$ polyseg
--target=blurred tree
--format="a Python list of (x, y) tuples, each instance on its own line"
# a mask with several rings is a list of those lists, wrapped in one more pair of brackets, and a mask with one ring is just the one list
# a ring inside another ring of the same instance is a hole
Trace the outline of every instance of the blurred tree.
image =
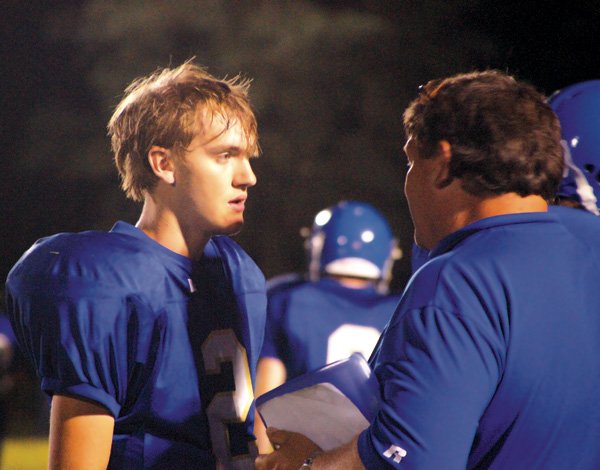
[[(458, 2), (427, 0), (416, 2), (346, 2), (336, 2), (336, 9), (328, 2), (291, 1), (181, 0), (175, 3), (156, 0), (91, 0), (81, 3), (81, 9), (55, 10), (48, 20), (48, 31), (55, 42), (74, 52), (74, 73), (81, 73), (86, 82), (79, 86), (88, 90), (86, 105), (73, 106), (56, 91), (37, 107), (30, 131), (39, 137), (27, 155), (32, 168), (51, 168), (64, 183), (88, 187), (89, 212), (79, 220), (87, 227), (107, 228), (117, 216), (134, 221), (138, 211), (119, 194), (103, 128), (124, 87), (134, 78), (161, 66), (176, 65), (193, 56), (218, 77), (241, 73), (254, 79), (251, 96), (258, 113), (263, 156), (255, 164), (260, 183), (251, 192), (247, 226), (238, 238), (259, 263), (268, 276), (289, 270), (302, 269), (304, 257), (299, 228), (309, 224), (316, 211), (343, 198), (363, 199), (378, 206), (392, 222), (406, 253), (410, 248), (412, 229), (403, 196), (402, 111), (420, 83), (433, 77), (475, 67), (489, 60), (494, 49), (482, 35), (462, 21), (466, 10), (457, 8)], [(406, 262), (397, 267), (399, 278), (405, 278), (409, 268)]]

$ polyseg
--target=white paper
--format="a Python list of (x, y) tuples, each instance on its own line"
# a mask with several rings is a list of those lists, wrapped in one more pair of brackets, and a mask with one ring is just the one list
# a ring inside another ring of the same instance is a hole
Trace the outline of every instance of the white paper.
[(324, 450), (331, 450), (349, 442), (364, 429), (368, 427), (369, 423), (360, 411), (340, 390), (330, 383), (322, 383), (276, 397), (262, 404), (258, 409), (269, 427), (301, 433), (309, 438)]

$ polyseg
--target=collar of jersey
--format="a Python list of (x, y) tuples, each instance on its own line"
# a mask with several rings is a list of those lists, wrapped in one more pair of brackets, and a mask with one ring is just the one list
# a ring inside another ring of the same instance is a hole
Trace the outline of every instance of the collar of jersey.
[(462, 228), (454, 232), (442, 239), (432, 251), (429, 258), (430, 259), (449, 251), (463, 240), (476, 233), (486, 229), (503, 226), (527, 223), (558, 223), (558, 219), (554, 215), (547, 212), (532, 212), (528, 213), (524, 213), (501, 215), (481, 219)]
[(152, 239), (141, 230), (131, 224), (121, 221), (117, 221), (110, 232), (122, 234), (134, 237), (142, 242), (161, 257), (174, 262), (182, 268), (189, 272), (192, 272), (193, 260), (177, 253), (169, 249)]

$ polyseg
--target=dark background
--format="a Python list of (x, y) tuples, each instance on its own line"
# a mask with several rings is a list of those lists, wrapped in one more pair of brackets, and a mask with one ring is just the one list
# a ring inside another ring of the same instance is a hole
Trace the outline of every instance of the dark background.
[(550, 2), (471, 0), (258, 1), (207, 0), (197, 1), (117, 0), (37, 1), (3, 0), (0, 10), (0, 93), (1, 107), (0, 140), (2, 153), (0, 277), (5, 278), (11, 266), (36, 239), (56, 232), (110, 228), (117, 218), (135, 223), (140, 207), (126, 200), (120, 192), (104, 127), (125, 86), (134, 78), (148, 73), (160, 66), (176, 65), (193, 56), (217, 76), (241, 74), (255, 79), (250, 94), (258, 115), (263, 156), (254, 164), (259, 183), (250, 193), (246, 226), (237, 239), (260, 265), (267, 277), (305, 267), (300, 227), (309, 226), (316, 211), (345, 198), (362, 199), (375, 204), (389, 219), (406, 255), (395, 267), (394, 289), (401, 289), (408, 275), (412, 228), (402, 190), (404, 173), (402, 112), (421, 84), (432, 78), (476, 69), (499, 68), (531, 83), (546, 94), (578, 81), (600, 77), (600, 1), (578, 1), (550, 9)]
[[(238, 239), (269, 277), (285, 271), (303, 269), (304, 257), (299, 229), (310, 224), (315, 212), (343, 198), (364, 199), (377, 205), (391, 221), (405, 253), (409, 252), (412, 231), (402, 191), (403, 171), (401, 113), (420, 84), (432, 78), (473, 69), (499, 68), (530, 82), (546, 93), (575, 82), (600, 76), (600, 1), (578, 1), (558, 9), (537, 8), (535, 2), (426, 0), (416, 1), (177, 1), (4, 1), (0, 7), (2, 62), (0, 74), (2, 114), (3, 181), (1, 187), (2, 245), (0, 272), (2, 279), (24, 250), (39, 237), (60, 231), (110, 228), (118, 217), (135, 223), (139, 207), (122, 197), (105, 135), (105, 124), (124, 87), (134, 78), (162, 66), (175, 65), (192, 56), (217, 76), (243, 74), (254, 79), (252, 97), (259, 119), (263, 157), (255, 164), (259, 183), (251, 192), (246, 227)], [(395, 288), (401, 288), (408, 272), (408, 256), (397, 266)]]

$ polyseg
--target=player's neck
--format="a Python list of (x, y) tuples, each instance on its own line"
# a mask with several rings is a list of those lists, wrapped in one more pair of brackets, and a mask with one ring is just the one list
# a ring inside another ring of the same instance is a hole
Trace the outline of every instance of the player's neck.
[(186, 228), (172, 211), (155, 203), (151, 198), (146, 198), (142, 211), (135, 226), (141, 230), (147, 235), (158, 243), (172, 251), (183, 256), (193, 259), (197, 259), (202, 256), (205, 246), (210, 237), (197, 230), (187, 230)]

